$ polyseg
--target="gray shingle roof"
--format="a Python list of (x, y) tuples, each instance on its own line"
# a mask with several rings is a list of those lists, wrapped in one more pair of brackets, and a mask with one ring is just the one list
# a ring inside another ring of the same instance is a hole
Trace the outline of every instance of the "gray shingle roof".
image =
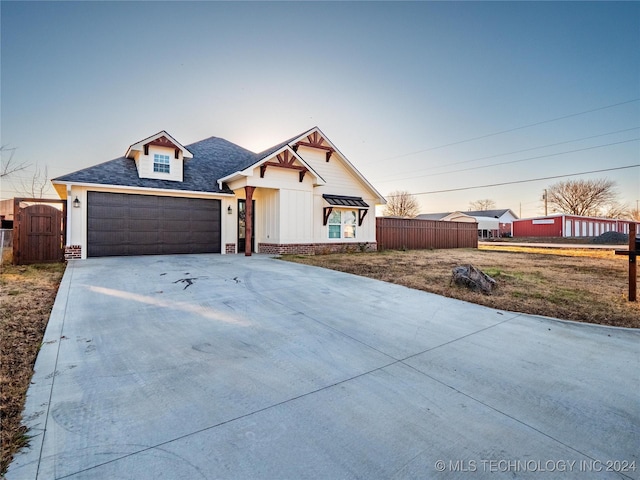
[[(510, 211), (510, 209), (495, 209), (497, 210), (474, 211), (461, 211), (459, 212), (469, 216), (476, 217), (490, 217), (497, 218), (501, 217), (505, 213)], [(432, 220), (439, 220), (455, 212), (446, 212), (442, 213), (438, 213), (421, 214), (415, 217), (419, 219)]]
[(216, 137), (211, 137), (185, 147), (193, 154), (193, 158), (184, 160), (184, 177), (182, 182), (156, 179), (140, 178), (137, 171), (134, 160), (124, 157), (117, 158), (97, 165), (55, 178), (54, 181), (63, 182), (97, 184), (151, 188), (209, 192), (216, 193), (220, 192), (231, 193), (227, 190), (221, 190), (218, 185), (217, 180), (237, 171), (246, 168), (300, 136), (300, 135), (258, 154), (254, 153), (226, 140)]
[(495, 210), (473, 211), (467, 211), (462, 213), (464, 213), (471, 216), (476, 216), (491, 217), (498, 218), (510, 210), (508, 209), (493, 209)]
[(424, 214), (420, 214), (415, 217), (416, 219), (427, 220), (439, 220), (443, 218), (452, 213), (453, 212), (446, 212), (444, 213), (436, 213)]

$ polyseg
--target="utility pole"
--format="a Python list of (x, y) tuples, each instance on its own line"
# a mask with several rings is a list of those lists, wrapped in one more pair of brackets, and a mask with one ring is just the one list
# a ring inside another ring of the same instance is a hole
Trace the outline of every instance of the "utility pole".
[(547, 189), (544, 189), (543, 199), (544, 201), (545, 212), (545, 216), (549, 215), (548, 214), (547, 201)]

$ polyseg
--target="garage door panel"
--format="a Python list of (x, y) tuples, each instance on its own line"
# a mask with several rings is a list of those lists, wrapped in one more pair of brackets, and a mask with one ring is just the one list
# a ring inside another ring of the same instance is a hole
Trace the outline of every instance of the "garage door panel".
[(122, 206), (122, 202), (121, 197), (111, 194), (100, 192), (90, 192), (92, 195), (92, 204), (94, 207), (121, 208)]
[[(193, 243), (193, 235), (188, 235), (184, 232), (172, 232), (166, 231), (162, 233), (161, 239), (161, 243), (166, 244), (171, 244), (175, 245)], [(206, 236), (210, 239), (210, 234)]]
[(102, 246), (111, 245), (123, 245), (128, 243), (128, 236), (124, 232), (118, 231), (108, 231), (104, 232), (100, 232), (100, 236), (95, 240), (94, 245)]
[(221, 204), (220, 200), (180, 198), (97, 192), (88, 192), (88, 256), (194, 253), (220, 253), (221, 249)]
[(163, 210), (163, 219), (166, 220), (172, 221), (183, 220), (185, 219), (185, 209), (167, 208)]
[(89, 218), (87, 224), (89, 231), (103, 231), (107, 232), (114, 231), (123, 231), (127, 229), (129, 224), (129, 220), (125, 218), (112, 219), (98, 218)]
[(152, 245), (160, 243), (160, 232), (156, 231), (129, 231), (129, 243), (132, 245)]
[(212, 233), (213, 232), (198, 231), (194, 231), (190, 238), (191, 238), (192, 243), (205, 243), (207, 238), (209, 238)]
[[(133, 195), (121, 194), (126, 196), (128, 201), (129, 205), (142, 208), (151, 208), (155, 209), (158, 207), (159, 203), (163, 197), (154, 196), (150, 195)], [(171, 198), (170, 196), (166, 198)]]
[[(107, 245), (100, 245), (100, 256), (122, 256), (129, 255), (128, 250), (128, 246), (119, 245), (113, 244)], [(92, 255), (95, 256), (97, 255)]]
[(140, 218), (142, 219), (131, 219), (129, 228), (132, 229), (143, 232), (154, 232), (159, 230), (160, 225), (160, 221), (156, 219)]
[(191, 223), (195, 228), (193, 229), (200, 231), (220, 231), (220, 222), (207, 222), (200, 220), (192, 220)]
[(128, 213), (130, 218), (136, 220), (148, 219), (152, 219), (156, 220), (158, 219), (157, 215), (160, 208), (143, 207), (135, 206), (131, 206)]
[(192, 221), (209, 221), (214, 215), (214, 211), (209, 209), (200, 209), (196, 210), (192, 210), (191, 215), (191, 217), (190, 217)]
[(165, 231), (188, 232), (191, 227), (191, 222), (187, 219), (182, 218), (176, 220), (164, 218), (159, 221), (161, 229)]
[[(197, 253), (199, 252), (194, 252), (192, 247), (188, 244), (181, 243), (175, 245), (171, 244), (167, 245), (163, 245), (163, 253), (182, 254)], [(201, 253), (206, 253), (205, 251)]]
[(119, 218), (126, 218), (129, 210), (127, 206), (121, 206), (97, 205), (93, 207), (94, 215), (100, 218), (116, 219)]

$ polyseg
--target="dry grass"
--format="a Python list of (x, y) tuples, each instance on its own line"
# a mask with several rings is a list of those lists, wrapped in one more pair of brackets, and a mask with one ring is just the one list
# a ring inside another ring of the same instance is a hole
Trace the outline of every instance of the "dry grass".
[[(499, 248), (524, 250), (520, 247), (502, 247), (493, 246), (477, 250), (469, 249), (405, 251), (389, 251), (374, 253), (342, 254), (319, 256), (282, 256), (284, 260), (313, 265), (377, 279), (502, 310), (513, 311), (606, 325), (640, 328), (640, 302), (627, 302), (628, 284), (628, 261), (626, 257), (617, 256), (610, 250), (548, 249), (528, 249), (521, 251), (493, 250)], [(489, 296), (467, 290), (450, 283), (454, 266), (472, 264), (497, 280), (498, 288)]]
[(2, 340), (0, 347), (0, 414), (1, 418), (0, 433), (1, 448), (0, 475), (4, 474), (14, 453), (28, 443), (27, 429), (21, 423), (21, 416), (27, 391), (33, 372), (33, 367), (65, 267), (62, 263), (24, 266), (3, 265), (0, 274), (0, 301), (1, 306), (0, 333)]

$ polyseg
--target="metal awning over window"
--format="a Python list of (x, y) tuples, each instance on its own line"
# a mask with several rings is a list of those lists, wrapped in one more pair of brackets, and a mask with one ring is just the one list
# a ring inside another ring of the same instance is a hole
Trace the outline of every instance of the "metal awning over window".
[(360, 197), (347, 196), (323, 194), (324, 199), (331, 207), (324, 207), (323, 225), (326, 225), (329, 217), (334, 207), (354, 207), (358, 209), (358, 225), (361, 226), (364, 218), (368, 212), (369, 205)]
[(360, 197), (345, 196), (335, 195), (323, 194), (323, 198), (332, 206), (349, 207), (368, 208), (370, 206)]

